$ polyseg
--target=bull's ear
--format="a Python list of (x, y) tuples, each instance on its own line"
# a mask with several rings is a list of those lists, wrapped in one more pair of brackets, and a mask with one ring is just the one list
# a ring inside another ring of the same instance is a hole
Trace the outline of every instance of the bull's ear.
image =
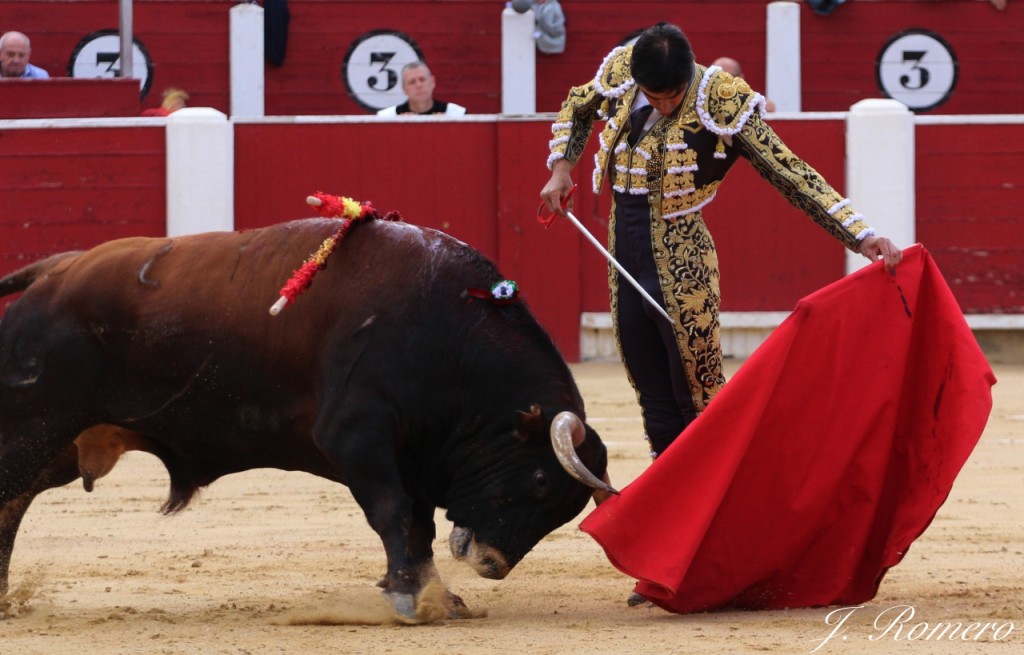
[(518, 439), (525, 442), (540, 435), (542, 436), (546, 434), (546, 428), (542, 411), (539, 405), (535, 404), (530, 407), (529, 411), (517, 411), (516, 420), (516, 427), (515, 434)]

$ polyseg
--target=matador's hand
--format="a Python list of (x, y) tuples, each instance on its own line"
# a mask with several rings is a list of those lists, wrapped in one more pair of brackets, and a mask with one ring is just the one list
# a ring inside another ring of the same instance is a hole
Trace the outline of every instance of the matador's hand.
[(562, 204), (573, 187), (573, 183), (570, 175), (571, 165), (564, 159), (560, 159), (553, 164), (551, 177), (542, 190), (540, 196), (549, 212), (564, 215)]
[(872, 262), (882, 259), (885, 264), (885, 268), (890, 271), (902, 260), (902, 251), (888, 238), (876, 236), (868, 236), (860, 242), (859, 252)]

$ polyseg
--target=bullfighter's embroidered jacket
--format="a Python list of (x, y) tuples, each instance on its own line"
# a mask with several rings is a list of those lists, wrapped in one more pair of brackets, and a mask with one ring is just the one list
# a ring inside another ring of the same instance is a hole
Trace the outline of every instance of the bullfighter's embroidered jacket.
[[(629, 68), (632, 46), (615, 48), (602, 63), (593, 81), (571, 89), (552, 128), (548, 168), (562, 157), (576, 165), (598, 120), (607, 120), (600, 132), (593, 176), (593, 191), (598, 194), (606, 178), (616, 192), (648, 196), (654, 257), (662, 282), (662, 293), (668, 313), (675, 318), (676, 337), (698, 411), (702, 411), (723, 383), (719, 331), (719, 270), (714, 244), (700, 211), (713, 200), (723, 178), (739, 155), (747, 159), (784, 197), (851, 250), (856, 250), (860, 240), (874, 233), (859, 213), (813, 169), (790, 150), (763, 119), (765, 99), (744, 81), (717, 68), (695, 65), (693, 78), (682, 103), (672, 115), (661, 117), (631, 149), (626, 142), (629, 117), (638, 89)], [(616, 314), (618, 272), (609, 266), (613, 318)], [(609, 229), (610, 249), (614, 255), (615, 212), (613, 207)]]

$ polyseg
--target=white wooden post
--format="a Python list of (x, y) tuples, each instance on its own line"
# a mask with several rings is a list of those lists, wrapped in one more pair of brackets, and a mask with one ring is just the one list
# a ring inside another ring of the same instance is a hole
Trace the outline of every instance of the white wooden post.
[(120, 67), (117, 73), (118, 77), (129, 78), (134, 76), (134, 48), (133, 25), (133, 0), (119, 0), (119, 13)]
[(773, 101), (777, 112), (801, 112), (801, 51), (800, 6), (796, 1), (770, 2), (767, 6), (766, 47), (766, 83), (765, 94), (767, 98)]
[(264, 117), (264, 8), (258, 5), (247, 3), (236, 5), (230, 9), (230, 62), (231, 116)]
[(211, 231), (233, 230), (234, 226), (233, 186), (234, 182), (233, 157), (233, 125), (223, 113), (208, 107), (182, 108), (169, 115), (166, 129), (167, 221), (167, 236), (174, 236)]
[(533, 35), (535, 27), (535, 15), (532, 9), (520, 14), (509, 6), (502, 10), (502, 114), (533, 114), (536, 110), (536, 47)]
[[(866, 99), (853, 105), (848, 116), (846, 134), (846, 192), (856, 210), (865, 215), (867, 224), (875, 228), (878, 233), (891, 239), (902, 249), (916, 242), (915, 215), (915, 146), (913, 113), (902, 103), (888, 99)], [(847, 272), (855, 271), (869, 263), (866, 258), (847, 251)]]

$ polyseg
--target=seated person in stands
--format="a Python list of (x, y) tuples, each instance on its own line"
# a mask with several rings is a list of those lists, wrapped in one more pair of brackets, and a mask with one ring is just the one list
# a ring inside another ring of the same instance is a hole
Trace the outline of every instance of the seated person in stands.
[(14, 31), (9, 31), (0, 36), (0, 78), (43, 79), (49, 78), (49, 74), (43, 69), (29, 63), (31, 51), (30, 40), (25, 34)]
[(385, 108), (378, 111), (377, 116), (420, 115), (441, 114), (451, 116), (460, 116), (466, 114), (466, 108), (457, 104), (434, 99), (435, 79), (426, 64), (420, 60), (405, 65), (401, 70), (402, 88), (407, 97), (407, 101), (399, 105)]
[(182, 89), (170, 87), (164, 90), (162, 96), (162, 102), (160, 107), (146, 109), (142, 112), (141, 116), (158, 117), (162, 117), (167, 116), (174, 112), (187, 106), (187, 103), (190, 97), (188, 93)]

